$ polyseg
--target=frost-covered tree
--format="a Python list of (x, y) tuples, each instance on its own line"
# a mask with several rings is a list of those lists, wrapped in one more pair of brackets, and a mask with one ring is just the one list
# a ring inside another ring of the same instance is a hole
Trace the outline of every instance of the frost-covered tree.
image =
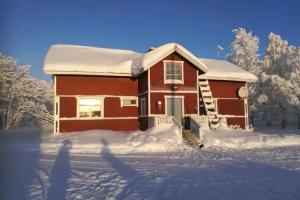
[(51, 123), (51, 115), (49, 115), (52, 109), (52, 89), (50, 85), (45, 81), (39, 80), (32, 78), (28, 75), (29, 70), (29, 66), (17, 66), (17, 61), (11, 57), (0, 54), (0, 123), (0, 129), (7, 129), (21, 125), (39, 125), (44, 124)]
[(280, 121), (282, 125), (282, 129), (286, 127), (288, 119), (294, 116), (297, 116), (298, 128), (300, 128), (300, 86), (300, 47), (290, 46), (287, 41), (283, 40), (280, 36), (273, 33), (269, 33), (269, 43), (265, 53), (264, 61), (259, 61), (258, 57), (259, 39), (251, 33), (242, 28), (238, 28), (233, 30), (235, 37), (234, 41), (231, 44), (231, 52), (228, 57), (229, 61), (256, 75), (258, 77), (258, 81), (254, 84), (249, 84), (249, 91), (250, 119), (253, 124), (254, 119), (253, 117), (265, 120), (269, 126), (276, 121)]
[(282, 128), (286, 128), (287, 119), (287, 115), (292, 114), (297, 116), (298, 128), (300, 128), (300, 100), (299, 89), (300, 81), (299, 77), (300, 67), (300, 51), (299, 47), (289, 46), (287, 41), (283, 40), (280, 36), (270, 32), (269, 37), (269, 42), (268, 46), (266, 50), (264, 62), (266, 67), (266, 72), (269, 76), (270, 80), (266, 81), (272, 89), (272, 93), (269, 93), (269, 98), (273, 100), (269, 102), (272, 105), (278, 105), (270, 107), (273, 109), (276, 109), (280, 111), (277, 115), (281, 117)]
[(229, 61), (241, 67), (246, 70), (255, 74), (256, 74), (260, 73), (258, 72), (259, 68), (257, 67), (259, 64), (258, 56), (259, 42), (259, 38), (256, 36), (252, 36), (252, 32), (248, 32), (243, 28), (237, 28), (239, 29), (234, 29), (232, 32), (234, 33), (235, 37), (234, 41), (231, 43), (230, 48), (231, 46), (231, 51), (227, 58)]
[[(256, 36), (252, 36), (252, 32), (248, 32), (243, 28), (233, 29), (234, 37), (234, 41), (230, 44), (231, 52), (226, 58), (231, 62), (256, 75), (257, 76), (261, 76), (262, 66), (262, 62), (258, 60), (259, 38)], [(250, 83), (248, 89), (249, 87), (249, 99), (248, 97), (250, 108), (250, 121), (253, 126), (254, 123), (254, 118), (256, 110), (257, 110), (256, 105), (256, 93), (257, 87), (261, 84), (255, 83)]]

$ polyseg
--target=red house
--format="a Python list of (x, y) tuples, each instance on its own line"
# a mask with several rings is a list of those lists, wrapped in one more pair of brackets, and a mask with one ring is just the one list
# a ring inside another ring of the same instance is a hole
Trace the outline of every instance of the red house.
[(235, 125), (243, 129), (248, 129), (247, 82), (257, 81), (255, 76), (226, 61), (198, 58), (182, 46), (175, 43), (170, 43), (156, 48), (151, 48), (145, 53), (138, 53), (133, 51), (69, 45), (53, 45), (49, 50), (45, 59), (44, 69), (46, 73), (53, 75), (55, 99), (55, 128), (54, 133), (99, 129), (130, 131), (138, 129), (144, 130), (159, 123), (178, 123), (189, 129), (191, 121), (196, 122), (201, 126), (206, 124), (213, 128), (217, 127), (221, 119), (229, 125)]

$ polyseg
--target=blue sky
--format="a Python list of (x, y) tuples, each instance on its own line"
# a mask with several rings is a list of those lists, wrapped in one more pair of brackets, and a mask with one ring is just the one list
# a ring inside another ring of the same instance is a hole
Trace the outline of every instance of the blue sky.
[(262, 55), (267, 43), (267, 37), (270, 32), (278, 33), (291, 44), (300, 46), (300, 1), (294, 0), (251, 0), (246, 1), (240, 0), (210, 0), (204, 1), (180, 0), (153, 0), (149, 1), (139, 0), (83, 0), (61, 1), (51, 0), (47, 1), (39, 0), (0, 0), (0, 51), (17, 59), (20, 64), (31, 64), (31, 75), (43, 79), (50, 79), (50, 76), (44, 74), (42, 68), (44, 57), (50, 44), (76, 44), (112, 48), (129, 49), (141, 52), (146, 51), (149, 47), (171, 42), (178, 42), (200, 57), (217, 57), (216, 46), (219, 44), (226, 48), (222, 55), (223, 59), (228, 52), (230, 43), (233, 39), (232, 29), (239, 27), (244, 27), (260, 38), (261, 50)]

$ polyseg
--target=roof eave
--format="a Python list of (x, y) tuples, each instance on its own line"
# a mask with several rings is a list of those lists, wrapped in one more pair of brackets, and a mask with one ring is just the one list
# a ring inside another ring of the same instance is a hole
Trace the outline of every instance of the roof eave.
[(185, 58), (200, 69), (201, 70), (206, 73), (208, 70), (208, 69), (205, 65), (204, 63), (200, 63), (198, 59), (196, 60), (192, 58), (183, 51), (181, 49), (177, 48), (176, 47), (175, 51)]
[(95, 75), (96, 77), (96, 75), (100, 76), (98, 75), (107, 76), (124, 76), (133, 77), (133, 74), (131, 73), (122, 73), (106, 72), (95, 72), (79, 71), (63, 71), (49, 70), (45, 70), (43, 71), (47, 74), (56, 75)]
[(199, 78), (205, 77), (206, 78), (209, 80), (217, 80), (232, 81), (247, 82), (255, 82), (257, 81), (257, 77), (255, 80), (254, 78), (252, 79), (248, 78), (228, 77), (211, 76), (210, 76), (199, 76)]

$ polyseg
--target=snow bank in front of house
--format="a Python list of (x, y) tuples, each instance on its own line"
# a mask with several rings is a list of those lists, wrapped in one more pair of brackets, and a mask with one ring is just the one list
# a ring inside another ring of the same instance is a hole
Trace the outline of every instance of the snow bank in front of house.
[(120, 132), (104, 130), (95, 130), (79, 132), (67, 133), (58, 135), (54, 135), (44, 140), (40, 147), (43, 152), (56, 152), (67, 140), (67, 143), (71, 153), (99, 153), (104, 150), (116, 153), (120, 153), (153, 152), (161, 152), (174, 151), (181, 147), (181, 141), (178, 137), (178, 130), (175, 125), (167, 124), (162, 124), (143, 132), (144, 131), (124, 132)]
[(282, 135), (274, 134), (267, 134), (259, 132), (252, 132), (240, 130), (236, 130), (227, 128), (222, 129), (218, 129), (214, 131), (211, 131), (205, 128), (201, 128), (201, 136), (204, 143), (206, 147), (210, 147), (235, 148), (240, 149), (259, 148), (274, 147), (285, 146), (296, 145), (300, 145), (300, 134), (280, 134)]

